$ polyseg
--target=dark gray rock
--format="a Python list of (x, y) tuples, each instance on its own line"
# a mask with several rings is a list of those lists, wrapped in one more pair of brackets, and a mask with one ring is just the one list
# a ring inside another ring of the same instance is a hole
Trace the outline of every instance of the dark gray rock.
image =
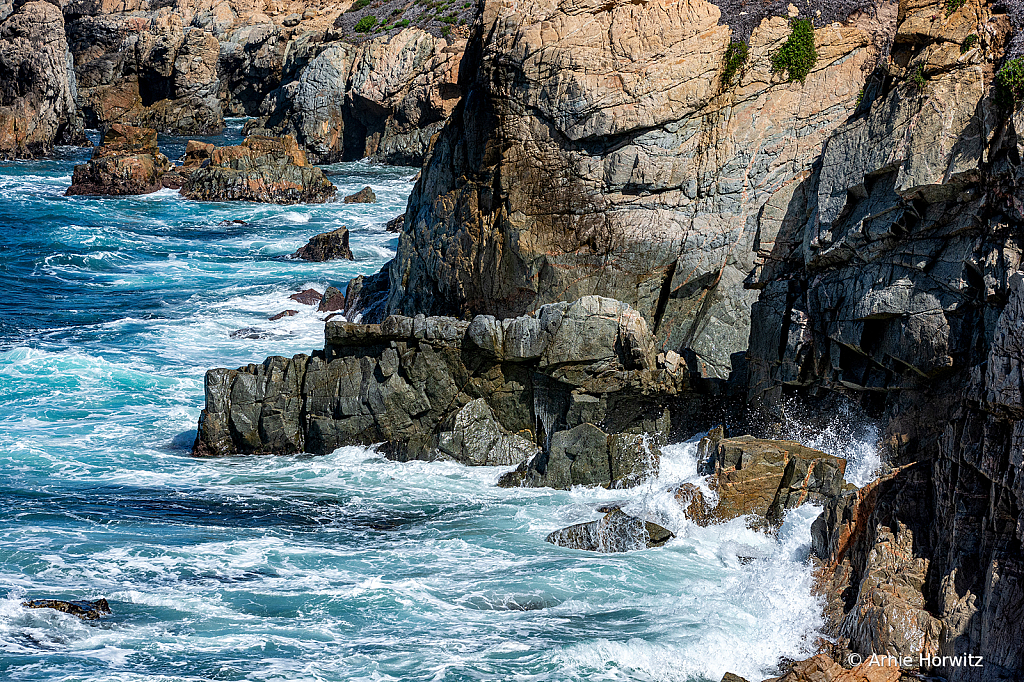
[(342, 227), (327, 233), (319, 234), (311, 238), (308, 243), (294, 253), (293, 257), (308, 261), (319, 262), (340, 259), (355, 260), (349, 245), (349, 232), (347, 228)]
[(572, 526), (553, 532), (547, 536), (546, 541), (561, 547), (606, 553), (626, 552), (662, 546), (675, 536), (672, 532), (661, 526), (626, 514), (618, 509), (614, 509), (599, 520)]
[[(524, 320), (507, 325), (510, 335), (503, 338), (502, 360), (491, 349), (482, 349), (467, 332), (472, 324), (451, 318), (390, 316), (377, 325), (329, 321), (324, 352), (269, 360), (236, 370), (210, 370), (206, 378), (206, 402), (194, 451), (199, 456), (251, 453), (329, 452), (342, 445), (383, 443), (385, 453), (396, 460), (450, 458), (470, 464), (522, 464), (517, 484), (568, 487), (574, 484), (616, 486), (634, 485), (654, 471), (671, 417), (665, 403), (686, 389), (682, 374), (642, 365), (654, 349), (635, 345), (652, 342), (641, 317), (619, 302), (590, 298), (540, 309), (533, 321), (547, 320), (547, 342), (542, 348), (515, 336), (514, 331), (535, 328)], [(598, 329), (606, 331), (585, 343), (571, 342), (567, 335)], [(531, 348), (528, 358), (516, 349)]]
[(77, 616), (84, 620), (97, 620), (103, 616), (113, 614), (105, 597), (94, 601), (81, 600), (69, 601), (49, 599), (42, 599), (30, 600), (22, 603), (22, 607), (33, 608), (48, 608)]

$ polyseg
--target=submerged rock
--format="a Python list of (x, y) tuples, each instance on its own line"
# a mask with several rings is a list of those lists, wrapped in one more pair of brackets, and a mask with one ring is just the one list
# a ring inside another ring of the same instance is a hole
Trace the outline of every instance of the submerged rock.
[(21, 605), (28, 608), (49, 608), (76, 616), (85, 620), (96, 620), (102, 616), (113, 614), (105, 597), (94, 601), (80, 600), (70, 601), (47, 599), (28, 600)]
[(547, 536), (546, 541), (562, 547), (606, 553), (623, 552), (662, 546), (674, 537), (674, 533), (661, 526), (629, 515), (615, 508), (599, 520), (575, 525), (553, 532)]
[(137, 195), (155, 192), (163, 187), (161, 177), (170, 167), (170, 161), (158, 150), (156, 130), (148, 128), (141, 128), (118, 124), (113, 124), (107, 131), (100, 146), (95, 149), (92, 158), (86, 163), (75, 166), (71, 185), (66, 192), (67, 196), (82, 195)]
[(293, 257), (312, 262), (321, 262), (338, 259), (354, 260), (354, 256), (349, 246), (349, 232), (347, 228), (342, 227), (330, 232), (316, 235), (310, 239), (308, 243), (294, 253)]
[(358, 192), (352, 195), (346, 196), (344, 199), (344, 203), (375, 203), (377, 199), (375, 193), (368, 185)]
[(276, 138), (250, 135), (241, 145), (217, 148), (213, 150), (209, 163), (191, 173), (181, 190), (181, 194), (187, 198), (204, 201), (251, 201), (276, 204), (321, 203), (333, 201), (337, 190), (319, 168), (308, 166), (304, 152), (297, 145), (291, 136)]
[(298, 311), (296, 310), (289, 309), (276, 314), (268, 318), (270, 322), (271, 321), (275, 321), (287, 317), (293, 316), (298, 314)]

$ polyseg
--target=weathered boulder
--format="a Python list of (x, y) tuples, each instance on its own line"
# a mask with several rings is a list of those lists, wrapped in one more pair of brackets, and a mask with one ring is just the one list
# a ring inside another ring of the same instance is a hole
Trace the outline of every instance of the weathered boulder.
[(335, 287), (329, 286), (320, 298), (318, 308), (318, 312), (332, 312), (343, 311), (345, 308), (346, 295)]
[(631, 516), (615, 508), (599, 520), (575, 525), (553, 532), (546, 537), (546, 541), (561, 547), (606, 553), (625, 552), (662, 546), (674, 537), (673, 533), (660, 525)]
[[(188, 140), (185, 153), (181, 159), (181, 164), (172, 167), (161, 178), (162, 185), (166, 188), (180, 190), (193, 172), (209, 164), (215, 147), (210, 143), (205, 143), (193, 140)], [(234, 220), (236, 221), (228, 221), (228, 224), (244, 224), (244, 221)]]
[(386, 223), (385, 228), (387, 232), (396, 233), (400, 233), (404, 227), (405, 213), (391, 220)]
[(71, 185), (66, 192), (67, 195), (137, 195), (155, 192), (163, 187), (162, 176), (171, 166), (170, 161), (158, 150), (156, 130), (115, 124), (105, 132), (102, 143), (95, 150), (91, 159), (86, 163), (75, 166)]
[(319, 168), (308, 166), (304, 153), (290, 136), (279, 138), (249, 136), (241, 145), (214, 148), (209, 164), (195, 170), (189, 176), (180, 192), (186, 198), (204, 201), (229, 201), (233, 200), (283, 204), (308, 203), (322, 203), (334, 200), (336, 189)]
[(349, 246), (349, 230), (343, 227), (330, 232), (316, 235), (310, 239), (308, 243), (295, 252), (292, 257), (314, 262), (321, 262), (339, 259), (353, 260), (354, 256)]
[(34, 1), (16, 4), (11, 14), (0, 23), (0, 159), (37, 157), (49, 154), (58, 144), (81, 144), (86, 141), (76, 106), (76, 81), (65, 33), (64, 19), (59, 7), (48, 2)]
[(319, 304), (323, 297), (322, 293), (314, 289), (309, 288), (290, 295), (289, 299), (294, 300), (305, 305), (315, 305)]
[[(617, 302), (589, 297), (573, 303), (544, 306), (535, 316), (507, 322), (500, 358), (485, 337), (468, 333), (472, 325), (487, 328), (496, 321), (480, 318), (471, 323), (445, 317), (387, 317), (379, 325), (328, 321), (324, 352), (277, 359), (235, 370), (209, 370), (206, 380), (206, 402), (194, 451), (201, 456), (247, 453), (329, 452), (342, 445), (384, 443), (384, 453), (398, 460), (451, 458), (470, 464), (514, 464), (537, 452), (520, 470), (519, 482), (529, 485), (630, 485), (650, 474), (658, 459), (658, 445), (671, 420), (667, 405), (686, 388), (682, 374), (643, 364), (654, 349), (635, 345), (651, 341), (635, 311)], [(582, 342), (568, 338), (611, 325), (613, 330)], [(599, 458), (582, 447), (592, 441), (600, 443)], [(570, 472), (566, 477), (552, 473), (556, 463)], [(542, 320), (546, 337), (531, 336)]]
[(29, 608), (48, 608), (73, 615), (85, 620), (95, 620), (105, 615), (110, 615), (112, 612), (106, 599), (102, 598), (94, 601), (80, 600), (69, 601), (49, 599), (39, 599), (23, 602), (22, 606)]
[(344, 197), (344, 203), (376, 203), (376, 196), (372, 189), (368, 186), (354, 194)]
[(836, 498), (843, 492), (846, 461), (791, 441), (757, 439), (751, 436), (724, 438), (720, 428), (715, 430), (698, 444), (699, 473), (709, 476), (708, 484), (719, 500), (713, 508), (693, 484), (677, 489), (676, 495), (690, 519), (702, 525), (752, 514), (754, 525), (780, 526), (786, 511), (807, 502), (821, 505)]

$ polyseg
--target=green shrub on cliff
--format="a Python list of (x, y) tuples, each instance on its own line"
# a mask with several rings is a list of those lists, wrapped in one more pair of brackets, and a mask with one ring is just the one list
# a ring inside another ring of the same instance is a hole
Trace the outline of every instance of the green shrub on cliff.
[(1024, 58), (1017, 58), (1007, 61), (996, 75), (996, 80), (998, 85), (1009, 98), (1015, 103), (1024, 100)]
[(962, 44), (960, 49), (960, 53), (963, 54), (967, 52), (974, 47), (977, 42), (978, 38), (977, 34), (969, 34), (964, 40)]
[(742, 42), (732, 42), (725, 53), (725, 67), (723, 73), (722, 80), (723, 84), (727, 86), (731, 84), (734, 77), (741, 67), (746, 63), (749, 53), (749, 49), (747, 44)]
[(966, 0), (945, 0), (945, 9), (946, 17), (950, 16), (959, 9), (965, 4)]
[(377, 25), (377, 18), (373, 15), (367, 15), (360, 19), (356, 24), (354, 28), (355, 32), (365, 33), (370, 32)]
[(772, 72), (787, 72), (787, 81), (792, 82), (797, 81), (804, 82), (817, 60), (817, 54), (814, 41), (814, 28), (812, 22), (807, 19), (794, 19), (791, 23), (792, 31), (787, 40), (776, 54), (771, 57)]

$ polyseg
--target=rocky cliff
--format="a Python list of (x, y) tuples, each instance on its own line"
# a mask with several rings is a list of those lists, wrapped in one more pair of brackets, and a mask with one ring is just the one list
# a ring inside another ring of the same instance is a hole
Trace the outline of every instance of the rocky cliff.
[(754, 22), (744, 61), (729, 74), (726, 67), (733, 32), (719, 7), (706, 0), (675, 2), (490, 2), (482, 3), (482, 20), (464, 58), (462, 102), (440, 136), (412, 196), (392, 275), (390, 312), (514, 317), (545, 303), (593, 294), (618, 298), (642, 313), (664, 349), (682, 353), (701, 376), (726, 379), (747, 345), (750, 307), (758, 293), (742, 288), (760, 250), (769, 249), (780, 226), (776, 218), (811, 171), (825, 141), (857, 108), (859, 95), (884, 46), (896, 7), (887, 5), (814, 30), (817, 60), (802, 83), (773, 68), (771, 59), (793, 32), (788, 17), (749, 12), (764, 21)]
[(76, 108), (76, 79), (66, 38), (64, 20), (60, 10), (49, 2), (36, 1), (18, 3), (0, 25), (0, 158), (30, 158), (49, 154), (56, 144), (79, 144), (85, 141), (81, 121)]
[(854, 652), (941, 656), (970, 654), (985, 657), (982, 667), (924, 666), (951, 680), (1018, 679), (1024, 669), (1022, 559), (1024, 493), (1020, 436), (1022, 312), (1020, 165), (1024, 111), (1014, 100), (1013, 81), (995, 75), (1003, 60), (1014, 18), (993, 4), (969, 1), (961, 3), (902, 2), (890, 60), (871, 76), (858, 113), (832, 133), (813, 172), (795, 186), (779, 215), (782, 228), (749, 280), (762, 293), (752, 311), (750, 399), (777, 415), (784, 396), (849, 395), (883, 420), (893, 474), (830, 505), (815, 525), (815, 551), (823, 560), (823, 582), (834, 635)]

